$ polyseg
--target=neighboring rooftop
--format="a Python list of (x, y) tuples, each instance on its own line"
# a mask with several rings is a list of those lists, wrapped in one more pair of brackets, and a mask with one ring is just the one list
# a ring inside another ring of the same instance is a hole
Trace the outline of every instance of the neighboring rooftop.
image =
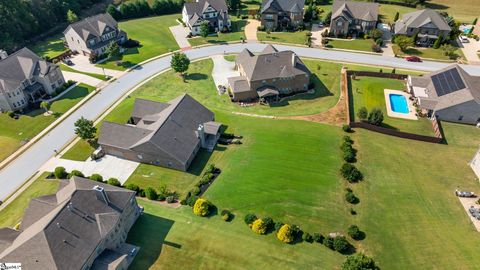
[(82, 20), (69, 25), (64, 33), (71, 28), (85, 41), (89, 40), (89, 39), (102, 36), (104, 33), (109, 32), (118, 28), (118, 23), (111, 15), (107, 13), (102, 13), (104, 14), (99, 14), (94, 16), (88, 17)]
[(337, 0), (333, 2), (332, 11), (332, 19), (342, 16), (348, 19), (357, 19), (365, 21), (377, 21), (378, 17), (379, 3), (368, 2), (346, 1), (341, 1)]
[(408, 28), (419, 28), (423, 27), (430, 28), (436, 28), (440, 30), (450, 31), (451, 29), (447, 22), (445, 21), (444, 17), (434, 10), (430, 9), (422, 9), (424, 10), (419, 10), (402, 15), (402, 18), (395, 23), (395, 34), (406, 34)]
[(225, 0), (199, 0), (196, 2), (185, 2), (185, 8), (189, 17), (189, 21), (190, 25), (194, 25), (198, 20), (202, 20), (202, 14), (207, 11), (208, 7), (210, 6), (214, 9), (219, 12), (220, 18), (224, 19), (224, 13), (228, 13), (228, 8)]
[(295, 13), (299, 13), (303, 11), (305, 3), (305, 0), (263, 0), (262, 3), (262, 7), (260, 13), (262, 13), (270, 9), (274, 11), (282, 11)]

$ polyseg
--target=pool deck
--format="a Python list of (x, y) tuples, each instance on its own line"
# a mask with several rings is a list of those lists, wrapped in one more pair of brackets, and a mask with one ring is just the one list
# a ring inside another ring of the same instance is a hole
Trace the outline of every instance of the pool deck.
[[(411, 95), (405, 92), (397, 90), (385, 89), (384, 90), (384, 94), (386, 103), (387, 115), (390, 117), (406, 119), (413, 120), (418, 120), (416, 113), (415, 107), (413, 104), (413, 102), (409, 99)], [(390, 100), (389, 95), (392, 94), (401, 95), (405, 97), (407, 102), (408, 106), (409, 113), (405, 114), (392, 111), (392, 107), (390, 103)]]

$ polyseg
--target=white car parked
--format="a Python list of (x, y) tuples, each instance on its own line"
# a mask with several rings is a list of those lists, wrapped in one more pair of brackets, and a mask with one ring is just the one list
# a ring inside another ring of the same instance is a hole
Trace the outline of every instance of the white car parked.
[(459, 36), (459, 39), (461, 43), (469, 43), (469, 41), (467, 37), (463, 36)]

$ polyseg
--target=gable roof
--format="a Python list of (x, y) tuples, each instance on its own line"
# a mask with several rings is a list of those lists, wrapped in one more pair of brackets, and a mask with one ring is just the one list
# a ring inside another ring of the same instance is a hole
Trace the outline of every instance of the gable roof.
[(118, 23), (111, 15), (107, 13), (102, 13), (104, 14), (99, 14), (94, 16), (88, 17), (82, 20), (69, 25), (64, 32), (64, 35), (69, 29), (73, 29), (84, 41), (90, 40), (89, 39), (102, 36), (106, 31), (109, 32), (113, 30), (118, 28)]
[(260, 13), (263, 13), (267, 11), (276, 12), (287, 12), (298, 13), (303, 11), (305, 4), (305, 0), (263, 0), (261, 9)]
[(425, 10), (420, 10), (408, 13), (403, 15), (402, 18), (395, 23), (395, 34), (406, 34), (408, 28), (415, 28), (426, 27), (426, 26), (434, 28), (441, 30), (450, 31), (451, 29), (447, 22), (445, 21), (444, 17), (440, 15), (437, 11), (430, 9), (423, 9)]
[[(155, 155), (155, 153), (162, 152), (167, 154), (184, 164), (188, 161), (198, 144), (199, 140), (195, 133), (199, 125), (214, 120), (214, 114), (209, 110), (190, 96), (188, 94), (184, 94), (167, 103), (161, 103), (157, 105), (157, 113), (147, 114), (147, 111), (151, 111), (152, 104), (149, 104), (143, 100), (136, 100), (134, 112), (142, 116), (141, 120), (135, 126), (104, 122), (99, 139), (99, 144), (106, 145), (139, 152), (141, 151)], [(146, 109), (139, 108), (145, 106), (150, 107)]]
[(199, 21), (203, 20), (202, 14), (208, 9), (209, 5), (210, 6), (219, 13), (219, 17), (223, 19), (225, 14), (228, 14), (228, 8), (225, 0), (199, 0), (195, 2), (187, 2), (184, 4), (189, 20), (189, 24), (192, 25), (196, 24)]
[(416, 85), (415, 82), (419, 81), (422, 85), (426, 85), (425, 80), (428, 80), (428, 85), (425, 87), (428, 98), (421, 98), (421, 107), (426, 109), (439, 110), (447, 108), (470, 101), (475, 101), (480, 107), (480, 77), (470, 75), (456, 63), (445, 68), (427, 75), (421, 80), (413, 80), (417, 76), (412, 76), (412, 83), (415, 86), (422, 87), (420, 85)]
[[(96, 256), (95, 251), (105, 234), (106, 230), (111, 231), (118, 221), (123, 210), (135, 195), (136, 192), (74, 176), (56, 195), (48, 196), (48, 201), (54, 204), (43, 209), (44, 215), (38, 215), (31, 219), (30, 225), (19, 232), (12, 241), (12, 235), (0, 233), (0, 238), (11, 242), (9, 246), (0, 250), (0, 260), (20, 262), (27, 269), (81, 269), (91, 256)], [(101, 186), (107, 194), (109, 200), (109, 204), (98, 198), (93, 186)], [(24, 220), (34, 213), (28, 209), (34, 205), (35, 210), (41, 210), (37, 203), (44, 196), (33, 200), (25, 214)], [(116, 218), (105, 220), (103, 215), (113, 216)], [(53, 197), (57, 199), (55, 203)]]
[(0, 92), (5, 91), (12, 91), (19, 87), (24, 80), (28, 80), (35, 76), (46, 76), (51, 70), (57, 66), (44, 60), (27, 48), (25, 47), (10, 55), (6, 58), (0, 61)]
[(357, 19), (367, 21), (377, 21), (378, 17), (379, 3), (364, 2), (344, 1), (338, 0), (334, 0), (332, 8), (332, 19), (339, 17), (345, 17), (349, 19)]
[(257, 55), (252, 54), (248, 49), (244, 49), (236, 58), (237, 65), (242, 66), (246, 76), (249, 81), (265, 80), (269, 79), (278, 78), (290, 77), (303, 74), (310, 74), (310, 72), (306, 66), (294, 52), (290, 51), (279, 51), (271, 45), (267, 45), (263, 52)]

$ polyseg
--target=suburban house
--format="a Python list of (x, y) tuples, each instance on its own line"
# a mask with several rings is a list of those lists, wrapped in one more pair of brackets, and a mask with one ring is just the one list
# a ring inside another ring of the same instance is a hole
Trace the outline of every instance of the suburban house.
[(262, 5), (260, 10), (261, 18), (261, 25), (268, 29), (281, 29), (289, 26), (294, 27), (299, 25), (303, 23), (303, 19), (304, 11), (305, 0), (263, 0)]
[(262, 52), (256, 55), (247, 49), (245, 49), (236, 57), (236, 67), (241, 76), (232, 77), (228, 78), (228, 82), (233, 101), (237, 102), (252, 101), (258, 100), (266, 102), (275, 101), (282, 95), (289, 95), (301, 92), (307, 92), (311, 73), (299, 57), (293, 51), (279, 51), (270, 44)]
[(205, 21), (209, 22), (210, 30), (216, 32), (221, 31), (229, 31), (231, 28), (231, 22), (228, 13), (228, 8), (226, 4), (225, 0), (197, 0), (194, 2), (185, 2), (182, 12), (182, 17), (183, 21), (191, 31), (192, 35), (199, 35), (201, 30), (200, 25)]
[(422, 76), (408, 76), (408, 86), (419, 108), (425, 113), (438, 119), (446, 121), (470, 124), (476, 124), (480, 122), (480, 77), (471, 76), (457, 64), (455, 64), (441, 70)]
[(214, 121), (214, 113), (188, 95), (184, 94), (167, 103), (163, 103), (140, 99), (135, 100), (134, 109), (129, 124), (124, 125), (110, 122), (104, 122), (98, 142), (106, 154), (135, 161), (179, 170), (186, 171), (201, 148), (213, 151), (220, 134), (221, 124)]
[(24, 48), (8, 56), (5, 51), (0, 51), (0, 109), (3, 111), (17, 111), (22, 110), (30, 104), (39, 103), (42, 99), (55, 93), (56, 89), (63, 85), (65, 82), (63, 75), (60, 69), (57, 65), (45, 61), (27, 48)]
[(480, 148), (476, 153), (471, 162), (470, 161), (470, 165), (477, 177), (480, 179)]
[(105, 13), (89, 17), (69, 25), (63, 32), (64, 36), (69, 48), (73, 52), (77, 52), (86, 56), (95, 55), (101, 55), (106, 53), (109, 45), (113, 42), (117, 42), (122, 45), (127, 39), (127, 34), (118, 28), (118, 23), (110, 14)]
[(440, 36), (443, 39), (449, 36), (451, 29), (445, 19), (438, 12), (431, 9), (424, 9), (405, 14), (403, 15), (401, 19), (395, 22), (394, 29), (395, 35), (406, 35), (410, 37), (417, 35), (416, 41), (417, 45), (426, 46), (431, 46)]
[(78, 177), (74, 177), (69, 180), (61, 180), (58, 190), (56, 194), (38, 197), (31, 200), (18, 230), (7, 228), (0, 228), (0, 261), (20, 263), (23, 269), (126, 269), (133, 259), (139, 248), (135, 246), (125, 243), (129, 231), (142, 211), (138, 205), (133, 191), (109, 185)]
[(332, 8), (332, 15), (330, 25), (330, 33), (335, 36), (355, 36), (367, 33), (372, 30), (375, 29), (378, 21), (378, 16), (379, 4), (371, 2), (358, 2), (334, 0)]

